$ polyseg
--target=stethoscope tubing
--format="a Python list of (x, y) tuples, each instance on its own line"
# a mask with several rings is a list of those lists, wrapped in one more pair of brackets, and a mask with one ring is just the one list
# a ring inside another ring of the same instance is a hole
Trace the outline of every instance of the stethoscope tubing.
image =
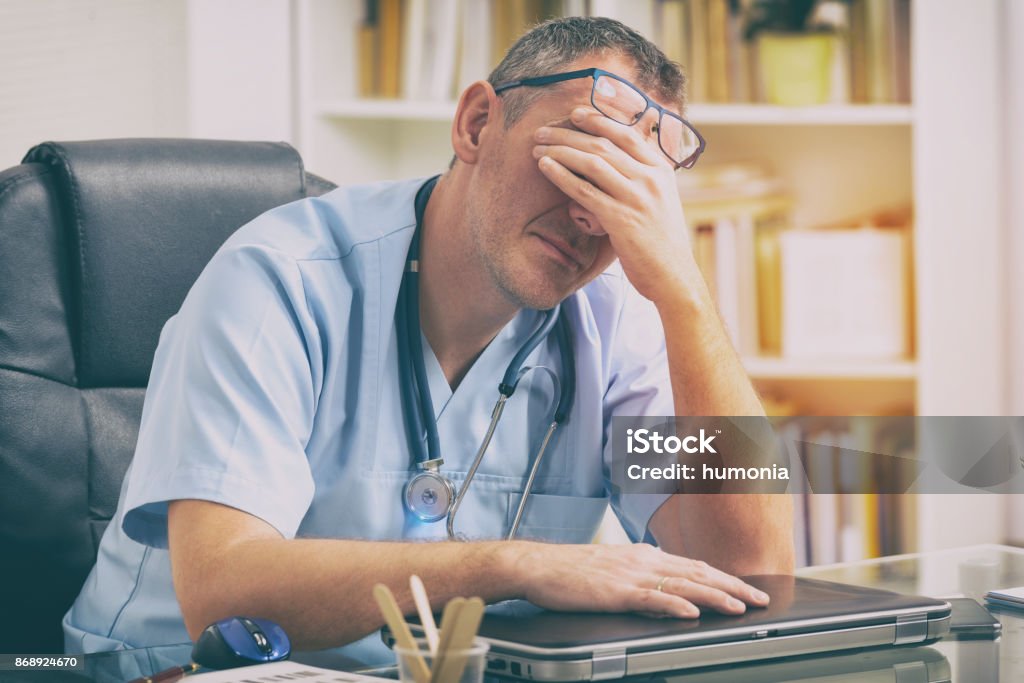
[[(513, 394), (523, 376), (533, 368), (549, 372), (556, 387), (557, 401), (553, 410), (553, 420), (547, 430), (536, 455), (532, 459), (524, 490), (507, 538), (511, 540), (517, 532), (540, 465), (557, 428), (568, 419), (574, 402), (576, 385), (575, 362), (571, 331), (567, 317), (561, 314), (561, 305), (544, 311), (541, 323), (510, 361), (498, 387), (499, 397), (492, 412), (490, 423), (463, 482), (454, 497), (447, 512), (446, 529), (449, 540), (456, 540), (455, 521), (456, 514), (491, 442), (507, 401)], [(402, 387), (402, 402), (408, 441), (421, 469), (437, 472), (443, 462), (435, 415), (423, 358), (419, 309), (419, 231), (427, 201), (436, 181), (435, 177), (421, 187), (415, 199), (416, 227), (411, 243), (396, 307), (396, 330), (398, 335), (399, 377)], [(546, 366), (524, 367), (527, 358), (552, 331), (556, 333), (563, 376), (561, 382), (557, 374)], [(422, 453), (424, 433), (426, 437), (426, 453)]]

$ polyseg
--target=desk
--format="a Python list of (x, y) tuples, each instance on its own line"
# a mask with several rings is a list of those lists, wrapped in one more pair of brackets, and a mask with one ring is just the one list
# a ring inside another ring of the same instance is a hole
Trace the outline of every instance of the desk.
[[(999, 612), (995, 614), (1004, 627), (999, 641), (946, 639), (930, 646), (895, 648), (801, 658), (685, 673), (623, 679), (635, 683), (778, 683), (804, 681), (816, 683), (879, 683), (887, 680), (896, 683), (1003, 683), (1024, 681), (1024, 613)], [(959, 572), (962, 563), (980, 560), (995, 562), (996, 583), (991, 588), (1024, 585), (1024, 550), (999, 545), (984, 545), (959, 549), (802, 569), (798, 573), (802, 576), (938, 597), (961, 596)], [(183, 644), (87, 656), (85, 671), (77, 674), (21, 673), (0, 672), (0, 681), (78, 681), (119, 682), (187, 662), (191, 645)]]

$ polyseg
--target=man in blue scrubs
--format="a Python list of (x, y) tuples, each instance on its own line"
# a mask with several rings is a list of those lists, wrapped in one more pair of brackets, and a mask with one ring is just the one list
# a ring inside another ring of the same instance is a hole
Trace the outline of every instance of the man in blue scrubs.
[[(420, 226), (419, 295), (424, 362), (447, 475), (460, 486), (489, 420), (502, 372), (548, 308), (560, 303), (571, 323), (578, 386), (574, 408), (541, 465), (516, 540), (502, 542), (522, 494), (531, 458), (548, 424), (554, 388), (542, 373), (531, 373), (512, 399), (457, 517), (456, 530), (471, 540), (447, 542), (444, 522), (422, 523), (405, 512), (402, 489), (416, 471), (403, 419), (395, 309), (415, 222), (414, 198), (425, 179), (347, 188), (275, 209), (244, 226), (220, 249), (162, 333), (146, 399), (136, 453), (93, 572), (64, 621), (68, 650), (88, 651), (184, 642), (218, 619), (237, 614), (266, 617), (283, 625), (298, 650), (339, 646), (365, 662), (379, 657), (381, 616), (371, 598), (372, 584), (385, 582), (411, 612), (408, 575), (421, 575), (436, 607), (457, 595), (478, 595), (489, 601), (520, 597), (553, 609), (639, 612), (692, 619), (704, 608), (734, 614), (768, 599), (733, 575), (792, 571), (791, 512), (786, 496), (609, 494), (610, 428), (615, 415), (762, 415), (762, 408), (730, 344), (689, 248), (676, 183), (679, 122), (661, 111), (682, 112), (684, 79), (677, 66), (635, 32), (612, 20), (571, 18), (542, 25), (517, 42), (487, 82), (474, 83), (461, 96), (451, 131), (456, 160), (435, 186)], [(609, 502), (636, 544), (616, 546), (589, 544)], [(615, 75), (609, 79), (594, 74), (495, 90), (495, 85), (596, 67)], [(529, 357), (528, 364), (559, 367), (558, 342), (552, 334)], [(625, 111), (632, 125), (612, 120)]]

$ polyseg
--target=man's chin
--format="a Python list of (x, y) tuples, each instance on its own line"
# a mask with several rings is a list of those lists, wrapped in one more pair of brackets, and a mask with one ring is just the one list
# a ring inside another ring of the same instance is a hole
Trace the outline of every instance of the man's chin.
[(556, 289), (552, 288), (532, 288), (521, 286), (513, 289), (505, 288), (505, 294), (517, 307), (530, 309), (545, 310), (553, 308), (576, 290), (569, 288)]

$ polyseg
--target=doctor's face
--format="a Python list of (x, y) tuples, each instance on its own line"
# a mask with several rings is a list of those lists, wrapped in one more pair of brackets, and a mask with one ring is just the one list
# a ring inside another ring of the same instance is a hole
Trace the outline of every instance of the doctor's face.
[[(535, 131), (542, 126), (574, 128), (569, 119), (574, 107), (591, 106), (590, 97), (593, 81), (588, 77), (543, 87), (541, 95), (511, 128), (504, 129), (500, 111), (488, 124), (494, 132), (482, 146), (475, 179), (477, 187), (470, 211), (474, 247), (499, 289), (518, 306), (539, 309), (550, 308), (594, 278), (609, 266), (615, 257), (599, 218), (568, 197), (541, 173), (533, 154)], [(628, 58), (613, 56), (585, 58), (556, 69), (559, 73), (591, 67), (602, 68), (629, 79), (634, 78), (634, 67)]]

